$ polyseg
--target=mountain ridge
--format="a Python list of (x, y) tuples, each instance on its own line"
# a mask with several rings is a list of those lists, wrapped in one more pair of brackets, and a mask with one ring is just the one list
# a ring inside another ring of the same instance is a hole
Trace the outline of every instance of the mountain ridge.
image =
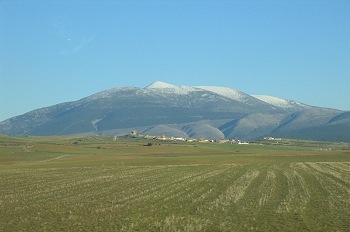
[[(196, 136), (217, 139), (227, 138), (242, 139), (254, 139), (273, 134), (281, 134), (297, 130), (301, 131), (312, 127), (314, 132), (319, 127), (329, 124), (336, 125), (350, 125), (350, 112), (307, 105), (299, 102), (265, 95), (251, 95), (231, 88), (215, 86), (177, 86), (163, 82), (157, 81), (144, 88), (134, 87), (118, 87), (105, 90), (75, 101), (62, 103), (55, 105), (36, 109), (22, 115), (16, 116), (0, 122), (0, 133), (11, 135), (60, 135), (83, 134), (120, 135), (132, 129), (156, 135), (173, 133), (177, 135), (191, 137)], [(332, 134), (332, 138), (337, 136)]]

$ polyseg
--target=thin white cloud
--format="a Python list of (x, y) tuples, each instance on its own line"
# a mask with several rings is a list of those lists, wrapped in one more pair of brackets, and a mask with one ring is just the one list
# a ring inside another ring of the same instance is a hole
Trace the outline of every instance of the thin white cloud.
[(84, 47), (89, 43), (95, 39), (95, 36), (91, 36), (91, 38), (90, 36), (87, 40), (86, 37), (84, 37), (79, 45), (74, 48), (72, 52), (75, 53), (82, 49)]

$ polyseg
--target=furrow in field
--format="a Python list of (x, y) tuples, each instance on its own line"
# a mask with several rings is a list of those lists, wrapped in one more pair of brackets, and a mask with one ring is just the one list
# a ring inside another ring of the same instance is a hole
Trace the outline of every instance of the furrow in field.
[(164, 176), (160, 176), (160, 179), (155, 186), (150, 186), (140, 191), (137, 198), (127, 199), (122, 200), (129, 203), (127, 204), (147, 201), (148, 202), (153, 202), (152, 205), (157, 205), (168, 204), (171, 202), (170, 204), (176, 204), (184, 200), (186, 194), (190, 194), (196, 187), (200, 182), (204, 181), (208, 178), (213, 177), (219, 173), (223, 172), (223, 170), (215, 170), (218, 168), (214, 166), (209, 166), (205, 169), (201, 168), (197, 170), (192, 166), (186, 167), (187, 173), (185, 170), (181, 171), (185, 167), (181, 167), (178, 171), (177, 175), (172, 175), (170, 179), (165, 180)]
[(350, 176), (342, 170), (338, 169), (336, 164), (334, 164), (330, 167), (328, 164), (330, 163), (326, 163), (322, 162), (323, 163), (307, 163), (310, 167), (314, 169), (318, 172), (323, 173), (335, 179), (339, 184), (339, 185), (343, 185), (348, 191), (350, 194), (350, 188), (349, 190), (350, 182)]
[[(44, 201), (45, 202), (51, 199), (50, 202), (59, 202), (59, 204), (68, 203), (72, 201), (78, 202), (80, 204), (85, 204), (85, 202), (89, 202), (103, 200), (107, 192), (112, 193), (121, 182), (124, 187), (133, 179), (143, 179), (141, 178), (137, 178), (137, 175), (123, 175), (123, 173), (117, 172), (114, 170), (108, 170), (108, 173), (104, 172), (107, 170), (96, 169), (90, 169), (88, 174), (83, 171), (85, 170), (74, 170), (77, 172), (66, 172), (65, 175), (71, 178), (67, 180), (62, 177), (63, 181), (55, 179), (54, 180), (45, 178), (46, 171), (40, 175), (41, 179), (34, 185), (30, 182), (32, 176), (24, 174), (21, 178), (27, 180), (28, 182), (27, 188), (22, 189), (15, 193), (5, 194), (0, 197), (2, 202), (6, 202), (7, 204), (11, 204), (15, 203), (21, 205), (15, 209), (18, 210), (24, 209)], [(130, 197), (129, 191), (124, 193), (121, 191), (124, 196)], [(130, 170), (126, 170), (126, 174), (130, 174)], [(140, 172), (134, 168), (134, 173)], [(127, 186), (125, 190), (131, 190)], [(51, 185), (53, 181), (56, 185)], [(157, 170), (158, 168), (152, 168)]]
[(230, 186), (220, 195), (219, 194), (218, 198), (213, 201), (212, 204), (215, 207), (219, 207), (221, 206), (226, 207), (232, 204), (234, 204), (238, 202), (242, 197), (244, 197), (246, 189), (247, 189), (254, 179), (258, 176), (260, 172), (257, 170), (250, 170), (240, 177)]
[[(152, 173), (146, 178), (142, 177), (142, 176), (138, 178), (126, 179), (118, 183), (121, 187), (113, 189), (116, 191), (109, 191), (111, 195), (107, 195), (108, 198), (113, 200), (114, 204), (109, 208), (121, 207), (121, 206), (137, 202), (143, 200), (143, 196), (151, 191), (154, 191), (154, 189), (161, 188), (165, 186), (170, 184), (172, 178), (180, 178), (180, 175), (173, 173), (173, 175), (164, 176), (162, 173), (169, 173), (165, 166), (164, 170), (156, 170)], [(102, 190), (101, 194), (105, 194), (107, 192)]]
[[(229, 165), (231, 166), (226, 166), (225, 169), (220, 169), (218, 170), (209, 177), (204, 183), (202, 182), (198, 183), (199, 187), (193, 188), (197, 191), (193, 191), (190, 198), (192, 203), (194, 204), (202, 202), (206, 202), (217, 192), (219, 188), (218, 183), (223, 179), (230, 173), (235, 172), (234, 166), (235, 167), (237, 166), (235, 165)], [(201, 187), (199, 186), (205, 186), (203, 187), (199, 188)]]
[(284, 198), (278, 207), (277, 210), (278, 213), (293, 212), (295, 213), (302, 212), (306, 206), (310, 199), (310, 195), (304, 180), (303, 178), (296, 170), (292, 169), (289, 169), (283, 172), (283, 173), (286, 178), (287, 178), (288, 188), (288, 193), (285, 199)]
[(99, 207), (100, 208), (96, 210), (113, 210), (122, 206), (127, 205), (133, 204), (137, 204), (144, 201), (153, 202), (152, 205), (159, 202), (163, 202), (170, 194), (175, 197), (174, 192), (180, 191), (178, 186), (185, 182), (185, 187), (188, 187), (188, 184), (192, 182), (191, 180), (195, 181), (195, 179), (199, 180), (203, 177), (203, 173), (212, 172), (212, 167), (208, 166), (209, 168), (203, 170), (202, 166), (198, 168), (194, 166), (181, 166), (176, 169), (170, 168), (175, 171), (174, 173), (168, 172), (167, 168), (164, 168), (161, 173), (157, 172), (153, 173), (152, 182), (148, 181), (144, 181), (141, 176), (141, 178), (134, 181), (132, 185), (130, 185), (125, 188), (128, 194), (124, 194), (124, 189), (125, 185), (122, 184), (123, 188), (116, 191), (109, 196), (109, 198), (114, 198), (113, 203), (115, 204), (111, 204)]
[[(186, 195), (190, 196), (194, 195), (198, 195), (199, 193), (200, 187), (198, 190), (198, 186), (199, 186), (204, 182), (209, 179), (212, 179), (218, 175), (222, 174), (223, 173), (228, 169), (226, 168), (227, 169), (211, 170), (207, 172), (200, 173), (200, 174), (184, 181), (180, 183), (176, 186), (171, 186), (174, 187), (171, 191), (167, 192), (168, 197), (167, 195), (163, 200), (164, 202), (168, 201), (172, 199), (177, 199), (178, 201), (182, 201), (185, 197), (185, 193), (189, 193)], [(173, 193), (175, 194), (170, 194)]]
[[(79, 168), (74, 169), (66, 169), (32, 170), (27, 170), (21, 175), (11, 179), (12, 181), (8, 184), (16, 185), (15, 192), (12, 187), (6, 189), (12, 189), (12, 191), (6, 191), (7, 195), (13, 194), (17, 194), (20, 192), (27, 194), (32, 193), (32, 195), (37, 196), (44, 195), (48, 193), (62, 190), (76, 186), (85, 186), (95, 182), (101, 179), (109, 178), (115, 176), (114, 172), (113, 174), (109, 173), (107, 177), (104, 173), (109, 172), (109, 169), (103, 169)], [(130, 170), (118, 173), (120, 179), (127, 178), (130, 174)], [(141, 170), (137, 170), (133, 169), (134, 175)], [(138, 173), (141, 174), (145, 173)]]
[(348, 209), (350, 205), (350, 194), (349, 188), (340, 183), (339, 183), (338, 179), (333, 177), (333, 175), (329, 176), (329, 174), (323, 171), (322, 166), (320, 169), (319, 164), (315, 163), (301, 163), (303, 164), (298, 164), (298, 166), (315, 177), (321, 187), (326, 193), (326, 197), (324, 200), (328, 205), (332, 211), (336, 210), (340, 210), (340, 209), (345, 207)]
[[(184, 175), (184, 172), (180, 170), (181, 176), (175, 176), (167, 181), (159, 181), (157, 186), (150, 187), (142, 191), (138, 198), (128, 199), (124, 199), (127, 204), (136, 204), (147, 205), (141, 202), (148, 202), (148, 205), (152, 204), (152, 207), (147, 207), (150, 211), (156, 207), (171, 207), (173, 208), (180, 207), (184, 204), (196, 208), (200, 202), (192, 200), (197, 198), (202, 199), (210, 196), (214, 191), (215, 193), (216, 184), (219, 180), (220, 176), (224, 177), (228, 174), (235, 170), (235, 165), (225, 165), (219, 166), (215, 165), (213, 166), (203, 166), (196, 170), (194, 166), (190, 166), (186, 167), (186, 170), (190, 170), (190, 175)], [(106, 210), (112, 210), (116, 206), (111, 206)], [(138, 207), (139, 211), (144, 207)]]
[(350, 176), (350, 162), (328, 162), (327, 164), (328, 166), (333, 168), (334, 169), (339, 171), (337, 172), (340, 172)]
[(268, 170), (266, 176), (265, 180), (263, 182), (260, 186), (259, 189), (259, 193), (261, 193), (261, 196), (259, 200), (259, 205), (260, 207), (265, 205), (270, 198), (271, 198), (276, 187), (276, 175), (274, 171), (272, 170)]

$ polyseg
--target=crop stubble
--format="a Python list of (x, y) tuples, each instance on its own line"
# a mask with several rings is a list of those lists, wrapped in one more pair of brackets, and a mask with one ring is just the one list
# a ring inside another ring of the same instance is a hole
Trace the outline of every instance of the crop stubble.
[(326, 230), (332, 229), (340, 231), (349, 230), (350, 183), (349, 162), (302, 162), (304, 163), (276, 164), (179, 165), (119, 167), (109, 167), (30, 169), (16, 169), (0, 170), (1, 182), (0, 198), (1, 212), (0, 226), (1, 231), (61, 230), (91, 230), (102, 231), (111, 230), (128, 231), (132, 230), (187, 231), (234, 230)]

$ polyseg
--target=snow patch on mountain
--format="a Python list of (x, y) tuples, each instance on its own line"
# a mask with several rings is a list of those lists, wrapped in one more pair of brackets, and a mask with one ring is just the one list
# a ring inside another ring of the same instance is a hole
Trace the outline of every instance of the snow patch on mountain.
[(248, 102), (248, 100), (250, 97), (249, 95), (237, 90), (225, 87), (211, 86), (195, 86), (198, 88), (213, 92), (220, 95), (237, 101), (242, 102)]
[(305, 104), (301, 103), (286, 99), (284, 99), (276, 97), (264, 95), (250, 95), (260, 100), (272, 105), (276, 107), (288, 109), (289, 108), (294, 108), (307, 109), (311, 109), (312, 107)]
[(111, 97), (112, 95), (120, 91), (124, 91), (133, 90), (137, 89), (137, 87), (118, 87), (114, 88), (102, 91), (87, 97), (80, 100), (86, 101), (97, 100), (95, 99), (106, 98)]
[(157, 81), (153, 83), (145, 88), (145, 89), (153, 91), (151, 90), (153, 90), (157, 92), (157, 93), (166, 94), (176, 94), (185, 95), (191, 92), (198, 91), (198, 89), (188, 86), (177, 86), (163, 82), (159, 81)]
[(167, 83), (159, 81), (157, 81), (147, 86), (146, 89), (159, 88), (177, 88), (177, 86)]

